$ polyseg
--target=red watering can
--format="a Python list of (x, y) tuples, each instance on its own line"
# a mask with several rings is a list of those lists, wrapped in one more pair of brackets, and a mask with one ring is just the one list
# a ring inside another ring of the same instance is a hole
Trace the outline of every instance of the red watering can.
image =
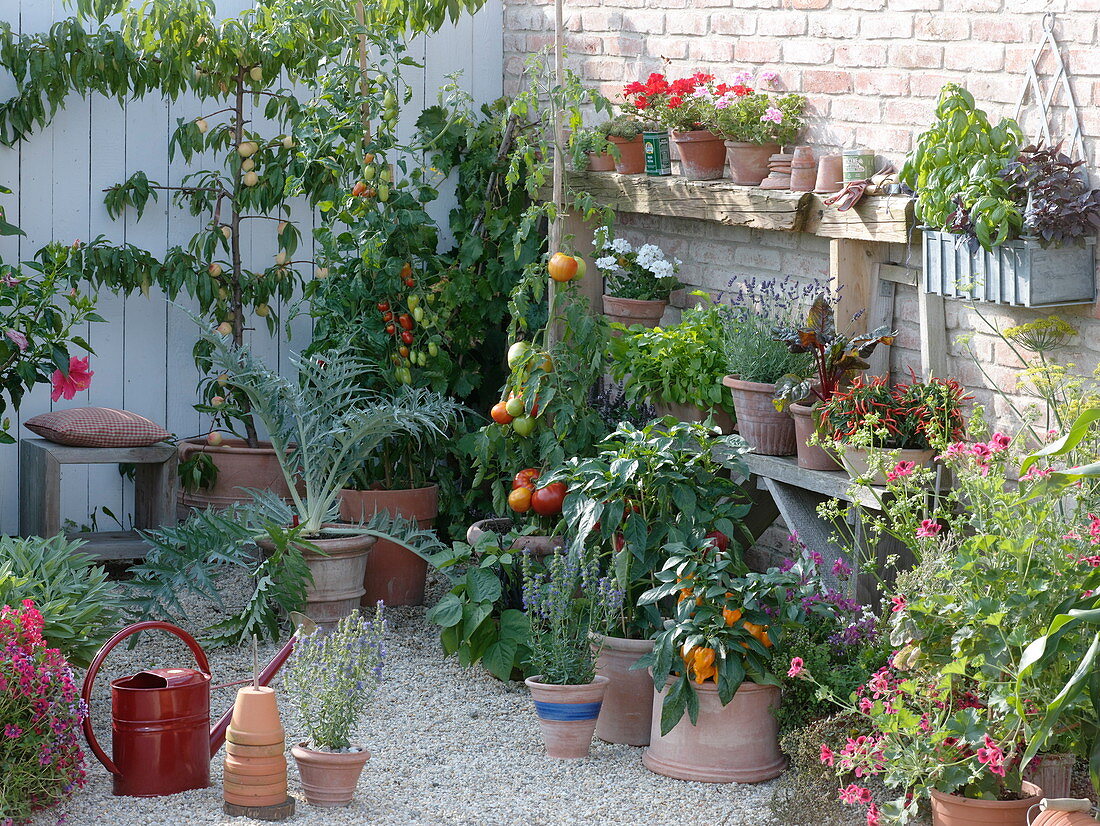
[[(82, 697), (90, 711), (83, 721), (84, 732), (93, 753), (113, 776), (113, 795), (155, 797), (210, 786), (209, 761), (221, 748), (233, 709), (226, 712), (213, 728), (209, 728), (211, 679), (209, 662), (202, 648), (190, 634), (175, 625), (159, 621), (145, 621), (123, 628), (102, 646), (90, 665), (83, 684)], [(193, 653), (199, 669), (185, 668), (150, 669), (111, 681), (112, 709), (112, 757), (108, 757), (95, 737), (90, 719), (92, 686), (99, 669), (107, 655), (118, 643), (138, 632), (152, 629), (168, 631), (181, 639)], [(291, 653), (298, 634), (309, 632), (312, 621), (298, 614), (295, 634), (255, 679), (259, 685), (267, 685)], [(222, 688), (254, 681), (243, 680), (215, 687)]]

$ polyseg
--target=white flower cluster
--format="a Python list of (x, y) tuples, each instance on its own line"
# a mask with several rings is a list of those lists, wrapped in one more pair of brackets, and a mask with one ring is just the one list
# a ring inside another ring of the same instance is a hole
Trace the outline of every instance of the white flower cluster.
[(652, 273), (658, 278), (673, 276), (681, 263), (678, 259), (668, 259), (660, 248), (652, 244), (644, 244), (638, 249), (636, 258), (638, 265)]
[(634, 252), (633, 261), (638, 267), (651, 273), (656, 277), (661, 278), (674, 276), (682, 262), (678, 259), (668, 259), (660, 248), (652, 244), (644, 244), (635, 250), (627, 239), (621, 238), (613, 238), (608, 227), (604, 226), (597, 229), (595, 235), (596, 249), (609, 252), (595, 260), (596, 267), (607, 274), (617, 274), (625, 271), (619, 261)]

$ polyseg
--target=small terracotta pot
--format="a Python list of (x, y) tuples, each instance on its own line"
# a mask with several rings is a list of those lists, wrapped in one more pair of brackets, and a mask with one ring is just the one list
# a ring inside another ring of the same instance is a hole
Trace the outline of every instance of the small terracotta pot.
[[(1048, 809), (1034, 817), (1032, 812), (1031, 826), (1097, 826), (1100, 822), (1091, 817), (1089, 813), (1079, 811), (1069, 812)], [(1056, 797), (1051, 793), (1050, 798)]]
[(259, 448), (251, 448), (242, 439), (226, 439), (222, 445), (215, 447), (207, 445), (204, 439), (181, 440), (178, 449), (179, 461), (182, 462), (200, 453), (209, 456), (218, 470), (216, 483), (209, 489), (191, 492), (180, 489), (177, 505), (178, 516), (182, 519), (187, 518), (193, 509), (204, 510), (211, 508), (221, 510), (238, 503), (251, 502), (252, 498), (244, 489), (248, 488), (271, 491), (281, 498), (290, 499), (290, 494), (275, 451), (269, 442), (261, 442)]
[[(564, 547), (564, 536), (555, 536), (526, 535), (515, 538), (507, 550), (529, 551), (535, 558), (542, 558), (556, 552), (560, 552)], [(474, 547), (485, 533), (504, 534), (514, 528), (514, 521), (508, 518), (491, 518), (478, 521), (469, 526), (465, 536), (468, 544)]]
[(842, 469), (837, 460), (829, 453), (820, 446), (808, 444), (808, 439), (816, 432), (816, 426), (812, 414), (812, 406), (799, 404), (790, 404), (789, 409), (793, 418), (796, 437), (797, 457), (798, 466), (807, 469), (833, 471)]
[(240, 806), (253, 807), (276, 806), (285, 803), (287, 799), (287, 779), (261, 785), (249, 785), (227, 781), (223, 781), (223, 797), (227, 802)]
[(714, 180), (723, 178), (725, 167), (725, 149), (721, 137), (708, 130), (694, 130), (683, 132), (671, 131), (670, 138), (678, 149), (681, 165), (681, 174), (689, 180)]
[(595, 729), (596, 736), (606, 742), (640, 746), (649, 745), (654, 693), (652, 677), (646, 669), (631, 670), (632, 666), (643, 656), (653, 650), (654, 640), (637, 640), (597, 635), (593, 648), (598, 650), (597, 674), (609, 680)]
[(258, 746), (233, 743), (227, 736), (226, 747), (227, 755), (243, 758), (254, 759), (252, 758), (264, 759), (282, 755), (285, 751), (285, 742)]
[(640, 134), (632, 140), (628, 141), (618, 137), (610, 136), (609, 140), (616, 144), (620, 154), (619, 160), (615, 162), (615, 171), (621, 174), (643, 174), (645, 170), (644, 138)]
[(273, 757), (251, 758), (241, 758), (231, 754), (227, 754), (224, 763), (224, 772), (226, 776), (231, 774), (238, 777), (255, 776), (274, 776), (286, 772), (287, 764), (283, 753)]
[(227, 734), (232, 733), (233, 742), (243, 745), (270, 745), (284, 742), (285, 736), (281, 722), (274, 689), (266, 686), (253, 687), (248, 686), (238, 690)]
[(288, 781), (287, 768), (285, 762), (281, 771), (262, 774), (239, 774), (225, 769), (222, 783), (228, 783), (236, 786), (255, 787), (280, 787), (285, 797), (287, 793)]
[(324, 808), (333, 808), (348, 805), (353, 798), (361, 772), (370, 755), (366, 749), (356, 752), (322, 752), (307, 748), (306, 743), (300, 743), (291, 749), (299, 770), (304, 794), (311, 805)]
[(604, 676), (596, 676), (593, 682), (581, 685), (556, 685), (541, 682), (538, 674), (525, 680), (533, 698), (548, 758), (561, 759), (580, 759), (588, 756), (594, 731), (609, 680)]
[(932, 826), (1027, 826), (1027, 817), (1029, 809), (1040, 802), (1042, 791), (1032, 783), (1024, 782), (1022, 786), (1025, 797), (1019, 800), (1007, 801), (984, 800), (963, 797), (953, 794), (947, 794), (934, 789), (931, 792)]
[(885, 468), (870, 474), (871, 455), (872, 451), (859, 447), (845, 446), (840, 456), (841, 464), (853, 479), (859, 478), (868, 479), (871, 485), (883, 486), (887, 484), (886, 472), (897, 462), (908, 461), (914, 462), (917, 467), (927, 466), (934, 459), (936, 452), (931, 449), (874, 449), (874, 453), (885, 453)]
[(653, 328), (659, 325), (668, 301), (650, 301), (620, 298), (604, 294), (602, 298), (603, 304), (603, 311), (609, 322), (617, 322), (629, 326), (637, 324), (647, 328)]
[(838, 191), (843, 187), (843, 160), (841, 155), (826, 155), (819, 158), (817, 176), (814, 188), (815, 193), (826, 194)]
[(709, 415), (723, 434), (730, 434), (736, 431), (733, 417), (720, 407), (704, 409), (694, 405), (664, 401), (663, 399), (653, 399), (651, 403), (656, 413), (661, 416), (671, 416), (682, 422), (704, 422)]
[(587, 153), (588, 160), (587, 171), (594, 172), (606, 172), (615, 171), (616, 165), (614, 157), (608, 153)]
[[(358, 608), (364, 591), (362, 584), (368, 556), (376, 540), (368, 534), (327, 538), (323, 537), (312, 537), (308, 541), (322, 550), (324, 554), (319, 554), (304, 546), (299, 546), (312, 577), (312, 583), (307, 589), (305, 613), (319, 625), (328, 628)], [(269, 540), (263, 539), (256, 543), (267, 553), (274, 551), (274, 546)]]
[(811, 146), (801, 145), (794, 149), (791, 167), (791, 175), (790, 190), (796, 192), (810, 192), (815, 188), (817, 173), (817, 164)]
[(722, 707), (716, 685), (709, 682), (693, 686), (699, 698), (699, 715), (694, 726), (687, 713), (667, 735), (661, 735), (661, 712), (665, 693), (673, 681), (671, 677), (664, 691), (657, 693), (654, 699), (650, 746), (643, 754), (643, 764), (653, 772), (678, 779), (714, 783), (755, 783), (771, 779), (781, 774), (787, 764), (778, 744), (778, 723), (772, 711), (780, 702), (779, 687), (744, 682), (728, 705)]
[(796, 450), (796, 442), (794, 421), (789, 413), (776, 410), (773, 401), (776, 384), (743, 381), (735, 376), (727, 376), (722, 379), (724, 385), (731, 389), (739, 433), (760, 455), (793, 455)]
[(1045, 797), (1053, 799), (1071, 798), (1072, 794), (1072, 778), (1076, 757), (1070, 753), (1038, 754), (1028, 765), (1023, 774), (1023, 779), (1033, 783), (1042, 789)]
[(734, 141), (725, 141), (726, 158), (730, 171), (730, 177), (735, 184), (757, 186), (769, 175), (769, 162), (773, 154), (780, 153), (779, 144), (758, 144)]
[[(378, 540), (366, 563), (363, 582), (364, 592), (360, 602), (363, 606), (372, 607), (381, 599), (387, 606), (402, 605), (419, 605), (423, 603), (427, 569), (427, 561), (413, 552), (386, 540)], [(438, 486), (432, 485), (416, 489), (359, 491), (346, 489), (341, 492), (340, 519), (349, 522), (368, 521), (376, 512), (385, 511), (416, 522), (421, 529), (431, 529), (438, 514)]]

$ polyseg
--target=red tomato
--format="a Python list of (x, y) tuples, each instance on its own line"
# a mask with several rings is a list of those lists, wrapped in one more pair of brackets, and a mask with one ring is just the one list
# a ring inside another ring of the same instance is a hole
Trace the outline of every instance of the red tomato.
[(392, 323), (388, 323), (385, 328), (385, 332), (389, 335), (393, 335), (395, 332), (395, 327)]
[(533, 468), (527, 468), (517, 473), (513, 480), (513, 490), (520, 488), (527, 488), (533, 490), (536, 482), (540, 475), (540, 471)]
[(393, 321), (394, 315), (392, 311), (385, 311), (382, 315), (384, 322), (388, 323)]
[(553, 516), (561, 513), (563, 501), (567, 492), (567, 488), (564, 482), (555, 482), (537, 490), (532, 494), (531, 505), (535, 512), (544, 516)]
[[(513, 420), (512, 416), (507, 413), (504, 402), (499, 402), (491, 408), (490, 414), (493, 421), (499, 424), (509, 424)], [(515, 489), (515, 484), (512, 488)]]
[(712, 530), (706, 534), (704, 542), (708, 542), (721, 553), (725, 553), (729, 545), (729, 539), (722, 531)]
[(403, 343), (407, 345), (412, 345), (414, 341), (414, 337), (412, 333), (406, 330), (401, 332), (400, 338)]
[(403, 329), (408, 330), (413, 329), (414, 323), (412, 317), (407, 314), (401, 314), (397, 319), (399, 324)]
[(390, 305), (388, 301), (377, 302), (377, 307), (380, 312), (385, 312), (390, 309)]

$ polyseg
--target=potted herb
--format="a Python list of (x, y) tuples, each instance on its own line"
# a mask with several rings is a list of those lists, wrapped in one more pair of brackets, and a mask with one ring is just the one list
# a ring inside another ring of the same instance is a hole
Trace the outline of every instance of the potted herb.
[(793, 143), (802, 129), (805, 98), (797, 94), (773, 95), (760, 90), (761, 86), (774, 83), (777, 79), (775, 72), (765, 71), (754, 77), (750, 72), (742, 72), (736, 76), (732, 85), (720, 84), (714, 91), (712, 122), (714, 129), (725, 141), (726, 156), (730, 169), (730, 176), (735, 184), (758, 186), (768, 174), (768, 163), (772, 155), (780, 152), (783, 145)]
[(733, 405), (729, 389), (719, 382), (726, 369), (722, 353), (722, 333), (725, 308), (714, 304), (705, 304), (684, 311), (679, 324), (647, 329), (624, 329), (609, 342), (612, 376), (624, 384), (627, 399), (632, 402), (650, 402), (658, 415), (670, 415), (682, 421), (704, 421), (710, 419), (725, 433), (734, 432)]
[(1093, 301), (1094, 293), (1093, 267), (1096, 228), (1100, 225), (1100, 192), (1090, 189), (1078, 171), (1083, 162), (1074, 162), (1061, 152), (1061, 145), (1024, 147), (1020, 126), (1008, 118), (993, 126), (967, 90), (950, 83), (941, 92), (934, 124), (918, 138), (917, 146), (902, 168), (902, 180), (917, 192), (917, 218), (923, 223), (925, 289), (942, 295), (1023, 306)]
[(600, 125), (597, 129), (614, 145), (618, 153), (615, 162), (615, 171), (620, 174), (640, 174), (645, 172), (645, 155), (643, 139), (643, 132), (659, 128), (656, 123), (640, 120), (633, 115), (624, 113)]
[(634, 248), (627, 239), (614, 237), (609, 226), (605, 225), (595, 232), (596, 265), (605, 279), (603, 302), (604, 315), (611, 321), (629, 325), (640, 324), (645, 327), (654, 327), (659, 323), (671, 292), (681, 286), (676, 276), (680, 263), (679, 259), (667, 257), (660, 248), (652, 244), (644, 244)]
[(622, 604), (623, 594), (612, 577), (600, 576), (598, 562), (579, 553), (551, 555), (545, 568), (537, 571), (531, 555), (525, 555), (523, 571), (523, 598), (530, 625), (531, 668), (538, 673), (524, 681), (531, 691), (548, 757), (560, 759), (584, 758), (588, 755), (609, 678), (597, 675), (590, 636), (591, 630), (607, 626)]
[(597, 555), (603, 570), (613, 572), (625, 591), (624, 606), (611, 627), (600, 628), (598, 672), (611, 680), (596, 731), (601, 740), (642, 746), (649, 742), (653, 690), (646, 672), (634, 669), (640, 657), (652, 648), (652, 637), (662, 629), (663, 619), (656, 605), (639, 605), (638, 598), (656, 584), (655, 574), (664, 561), (664, 545), (704, 535), (723, 551), (752, 543), (741, 523), (749, 509), (748, 498), (734, 478), (747, 478), (748, 470), (741, 458), (747, 448), (738, 436), (718, 436), (700, 424), (655, 422), (640, 428), (624, 423), (602, 443), (596, 457), (571, 459), (546, 477), (569, 485), (563, 512), (572, 551)]
[(832, 614), (832, 606), (806, 598), (822, 589), (806, 559), (762, 573), (747, 573), (740, 558), (696, 537), (691, 542), (666, 545), (667, 561), (657, 576), (658, 584), (640, 597), (639, 606), (664, 604), (671, 620), (655, 639), (654, 650), (639, 663), (650, 669), (655, 693), (650, 746), (643, 755), (643, 763), (653, 772), (681, 779), (708, 782), (760, 782), (778, 776), (786, 764), (778, 744), (778, 722), (773, 712), (780, 702), (780, 679), (776, 663), (787, 664), (784, 633), (805, 623), (808, 610)]
[(804, 313), (804, 306), (812, 301), (820, 288), (814, 283), (805, 283), (786, 275), (781, 279), (758, 282), (754, 279), (740, 284), (731, 299), (731, 308), (723, 317), (723, 351), (726, 374), (721, 381), (730, 391), (740, 434), (758, 454), (783, 456), (796, 453), (796, 441), (793, 418), (785, 411), (777, 410), (773, 403), (777, 382), (785, 375), (808, 376), (813, 368), (809, 353), (792, 353), (786, 343), (775, 338), (775, 330), (791, 327)]
[(718, 94), (713, 75), (697, 72), (689, 77), (671, 80), (658, 73), (650, 74), (646, 82), (634, 82), (624, 87), (624, 96), (628, 103), (639, 116), (653, 118), (670, 130), (672, 140), (677, 146), (680, 156), (682, 174), (690, 180), (711, 180), (723, 177), (725, 161), (722, 139), (713, 132), (714, 98)]
[(843, 465), (853, 478), (872, 485), (886, 485), (888, 471), (900, 464), (908, 468), (925, 467), (948, 443), (962, 440), (965, 430), (964, 403), (970, 398), (956, 381), (933, 378), (928, 382), (891, 384), (886, 378), (856, 376), (850, 385), (840, 388), (818, 407), (818, 429), (814, 438), (837, 453)]
[(318, 630), (297, 640), (284, 673), (284, 686), (297, 709), (309, 740), (294, 745), (291, 750), (297, 764), (307, 801), (314, 806), (328, 808), (348, 805), (353, 799), (359, 776), (371, 753), (363, 746), (352, 741), (354, 730), (363, 716), (383, 674), (385, 625), (382, 605), (379, 601), (372, 619), (355, 612), (346, 616), (329, 632)]
[(869, 365), (864, 359), (880, 345), (891, 345), (897, 334), (883, 327), (869, 333), (838, 332), (835, 323), (835, 308), (826, 294), (820, 294), (813, 302), (803, 323), (777, 331), (776, 338), (786, 344), (791, 354), (810, 354), (813, 366), (812, 376), (786, 375), (777, 382), (774, 403), (777, 410), (789, 409), (794, 417), (799, 467), (820, 470), (834, 470), (838, 465), (831, 454), (809, 441), (816, 429), (814, 406), (817, 402), (827, 401), (855, 372), (867, 369)]
[(613, 153), (617, 150), (604, 130), (598, 127), (594, 128), (574, 130), (570, 133), (568, 145), (574, 168), (581, 171), (602, 172), (614, 171), (616, 160)]

